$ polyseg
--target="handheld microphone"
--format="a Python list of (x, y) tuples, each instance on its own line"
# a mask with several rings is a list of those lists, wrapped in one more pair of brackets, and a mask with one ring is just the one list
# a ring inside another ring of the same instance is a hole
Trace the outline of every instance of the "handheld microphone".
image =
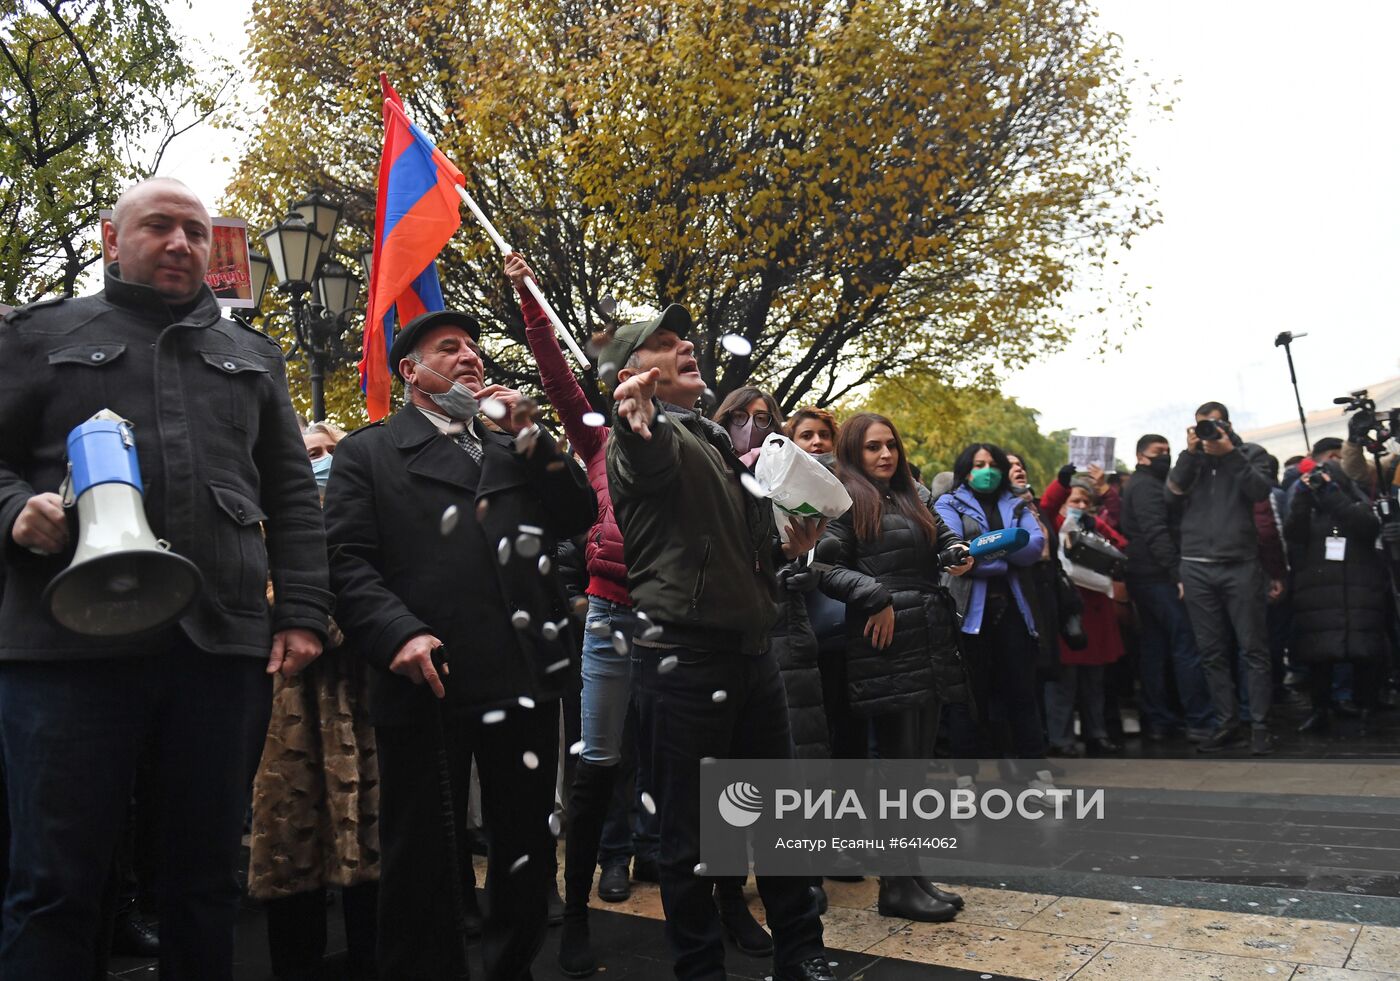
[(969, 542), (970, 550), (973, 557), (985, 561), (990, 561), (1004, 557), (1023, 548), (1029, 543), (1030, 535), (1026, 529), (1025, 528), (1001, 529), (985, 533), (974, 538)]

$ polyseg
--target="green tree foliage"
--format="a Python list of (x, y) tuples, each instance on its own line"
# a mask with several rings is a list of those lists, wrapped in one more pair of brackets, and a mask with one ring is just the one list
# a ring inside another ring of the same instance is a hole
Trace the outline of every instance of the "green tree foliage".
[[(271, 100), (231, 189), (231, 209), (265, 226), (312, 184), (343, 196), (349, 208), (346, 241), (358, 248), (370, 234), (380, 133), (378, 71), (387, 71), (416, 120), (469, 175), (470, 189), (506, 236), (531, 259), (567, 325), (581, 341), (597, 327), (596, 304), (605, 293), (636, 309), (681, 301), (697, 316), (699, 358), (719, 397), (748, 382), (771, 388), (783, 406), (835, 402), (874, 379), (935, 366), (942, 376), (989, 378), (991, 366), (1015, 367), (1063, 345), (1068, 335), (1062, 300), (1105, 266), (1108, 248), (1126, 243), (1156, 220), (1148, 184), (1131, 165), (1125, 132), (1131, 81), (1113, 37), (1099, 27), (1088, 0), (939, 0), (914, 4), (896, 0), (646, 0), (546, 0), (508, 7), (479, 0), (256, 0), (251, 34), (253, 71)], [(513, 343), (490, 343), (492, 378), (528, 385), (534, 368), (519, 346), (524, 328), (490, 243), (468, 220), (440, 264), (448, 303), (479, 315)], [(750, 341), (754, 355), (734, 358), (719, 342), (728, 333)], [(348, 365), (339, 390), (354, 392)]]
[(0, 299), (24, 303), (50, 293), (72, 295), (80, 275), (100, 257), (97, 233), (99, 209), (111, 208), (122, 188), (155, 171), (169, 142), (215, 110), (228, 73), (197, 73), (187, 60), (160, 3), (149, 0), (0, 0), (0, 230)]
[(920, 467), (926, 482), (939, 472), (951, 470), (958, 455), (972, 442), (989, 442), (1020, 455), (1038, 492), (1068, 459), (1068, 430), (1043, 433), (1037, 423), (1038, 413), (993, 389), (951, 387), (935, 376), (927, 375), (889, 379), (876, 386), (866, 397), (844, 408), (838, 419), (859, 411), (877, 412), (890, 418), (898, 429), (911, 462)]

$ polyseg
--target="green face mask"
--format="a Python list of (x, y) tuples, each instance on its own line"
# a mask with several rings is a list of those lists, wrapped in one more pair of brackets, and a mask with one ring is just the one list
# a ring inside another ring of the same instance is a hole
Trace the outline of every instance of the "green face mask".
[(986, 467), (973, 470), (968, 477), (968, 484), (975, 491), (981, 493), (989, 493), (996, 490), (1002, 484), (1003, 476), (1000, 470), (994, 467)]

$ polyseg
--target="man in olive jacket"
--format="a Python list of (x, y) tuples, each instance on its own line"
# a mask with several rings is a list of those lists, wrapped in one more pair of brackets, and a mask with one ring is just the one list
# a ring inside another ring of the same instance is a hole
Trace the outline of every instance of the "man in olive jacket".
[[(6, 585), (0, 613), (0, 726), (13, 827), (0, 976), (29, 981), (90, 977), (99, 962), (103, 887), (123, 824), (138, 758), (149, 745), (162, 787), (158, 881), (162, 979), (231, 979), (234, 923), (241, 894), (235, 873), (249, 785), (268, 720), (272, 673), (294, 674), (319, 654), (330, 607), (324, 536), (316, 488), (286, 386), (282, 353), (271, 339), (222, 316), (204, 280), (210, 248), (211, 219), (198, 199), (178, 181), (156, 178), (124, 193), (103, 236), (117, 261), (106, 269), (105, 289), (90, 297), (46, 301), (13, 311), (0, 326), (0, 517)], [(144, 635), (111, 639), (78, 635), (52, 621), (41, 597), (46, 586), (73, 558), (76, 525), (57, 493), (65, 474), (67, 433), (104, 408), (132, 422), (150, 529), (201, 570), (204, 590), (176, 625)], [(276, 601), (266, 601), (270, 571)]]
[[(558, 753), (559, 698), (578, 648), (552, 560), (556, 541), (588, 530), (596, 516), (596, 498), (583, 473), (525, 413), (517, 413), (519, 394), (484, 382), (476, 320), (452, 310), (418, 316), (397, 334), (389, 357), (407, 391), (408, 403), (388, 420), (353, 432), (338, 445), (324, 503), (339, 627), (369, 665), (369, 708), (376, 732), (380, 777), (379, 977), (396, 981), (436, 981), (461, 977), (459, 910), (455, 909), (453, 839), (447, 836), (440, 779), (445, 765), (457, 793), (453, 809), (465, 812), (470, 764), (475, 757), (489, 854), (483, 957), (489, 981), (525, 978), (545, 936), (555, 841), (550, 831)], [(477, 416), (478, 400), (493, 399), (506, 409), (494, 431)]]
[[(741, 486), (742, 467), (724, 430), (690, 410), (705, 389), (687, 334), (692, 322), (686, 310), (673, 304), (654, 320), (621, 327), (601, 353), (600, 362), (621, 366), (615, 393), (619, 409), (608, 447), (609, 488), (623, 537), (629, 589), (637, 608), (661, 629), (656, 637), (645, 631), (634, 640), (640, 665), (640, 700), (660, 821), (660, 885), (677, 978), (706, 980), (724, 977), (724, 949), (711, 880), (698, 875), (701, 758), (789, 758), (793, 751), (780, 668), (766, 637), (777, 615), (776, 540), (771, 504)], [(774, 981), (822, 981), (833, 977), (823, 953), (821, 925), (807, 878), (759, 876), (758, 881), (774, 943)], [(809, 551), (823, 531), (815, 522), (797, 522), (782, 553), (791, 558)]]

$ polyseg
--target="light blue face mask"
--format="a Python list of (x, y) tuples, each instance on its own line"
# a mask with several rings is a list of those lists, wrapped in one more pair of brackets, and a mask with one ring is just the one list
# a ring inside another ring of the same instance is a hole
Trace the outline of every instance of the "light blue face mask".
[(1085, 512), (1083, 508), (1065, 508), (1065, 516), (1066, 520), (1072, 520), (1077, 523), (1081, 522)]
[(452, 385), (446, 392), (438, 393), (422, 392), (438, 406), (447, 417), (455, 421), (466, 421), (472, 419), (477, 413), (480, 407), (478, 400), (464, 384), (447, 377), (415, 359), (418, 366)]
[(333, 464), (333, 456), (327, 453), (311, 462), (312, 473), (321, 492), (325, 491)]

